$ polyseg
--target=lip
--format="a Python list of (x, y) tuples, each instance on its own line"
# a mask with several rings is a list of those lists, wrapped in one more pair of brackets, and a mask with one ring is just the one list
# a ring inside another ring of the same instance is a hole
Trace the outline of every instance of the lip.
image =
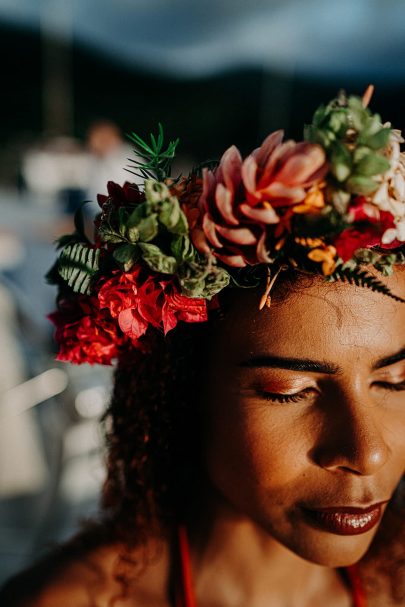
[(381, 519), (383, 506), (387, 501), (377, 503), (365, 508), (349, 506), (320, 508), (302, 508), (306, 518), (312, 525), (325, 531), (339, 535), (349, 536), (362, 534), (367, 532), (377, 525)]

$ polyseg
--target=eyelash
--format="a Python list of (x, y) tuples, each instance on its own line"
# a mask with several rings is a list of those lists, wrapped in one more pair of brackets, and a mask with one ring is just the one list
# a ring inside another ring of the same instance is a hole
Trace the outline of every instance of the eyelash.
[(398, 383), (380, 382), (376, 382), (376, 385), (390, 391), (401, 391), (405, 390), (405, 381)]
[(262, 396), (265, 400), (270, 401), (274, 401), (282, 404), (289, 403), (296, 403), (301, 401), (305, 399), (307, 395), (314, 392), (314, 389), (310, 388), (306, 389), (294, 394), (287, 394), (273, 393), (262, 391), (260, 392), (260, 396)]
[[(312, 388), (308, 388), (294, 394), (289, 394), (273, 393), (262, 391), (259, 392), (260, 396), (266, 400), (276, 402), (281, 404), (296, 403), (300, 402), (306, 399), (308, 395), (317, 392)], [(375, 382), (378, 386), (388, 390), (397, 392), (405, 390), (405, 381), (395, 384), (387, 382)]]

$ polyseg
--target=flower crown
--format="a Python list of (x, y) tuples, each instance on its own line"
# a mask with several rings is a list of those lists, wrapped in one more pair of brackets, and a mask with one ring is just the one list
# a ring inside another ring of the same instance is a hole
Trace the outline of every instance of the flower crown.
[(403, 302), (363, 266), (372, 266), (385, 275), (391, 274), (395, 264), (405, 263), (405, 153), (400, 152), (401, 134), (367, 108), (372, 91), (370, 86), (362, 99), (342, 93), (335, 99), (315, 112), (312, 123), (305, 128), (304, 142), (283, 141), (283, 131), (276, 131), (267, 137), (259, 148), (243, 159), (235, 145), (229, 148), (218, 163), (205, 163), (185, 177), (171, 178), (171, 168), (178, 140), (164, 147), (163, 129), (147, 143), (134, 133), (130, 135), (140, 161), (134, 161), (134, 173), (145, 181), (143, 189), (129, 182), (121, 186), (108, 182), (108, 195), (98, 195), (101, 213), (96, 217), (94, 243), (86, 236), (81, 211), (75, 217), (75, 233), (58, 239), (59, 257), (48, 275), (48, 280), (59, 287), (58, 310), (49, 316), (56, 326), (56, 339), (60, 348), (58, 360), (110, 364), (130, 348), (148, 351), (148, 336), (154, 328), (167, 333), (180, 322), (206, 322), (210, 310), (218, 307), (217, 294), (224, 288), (263, 284), (264, 293), (259, 306), (270, 305), (270, 289), (279, 271), (285, 267), (322, 275), (329, 281), (343, 280), (378, 291)]

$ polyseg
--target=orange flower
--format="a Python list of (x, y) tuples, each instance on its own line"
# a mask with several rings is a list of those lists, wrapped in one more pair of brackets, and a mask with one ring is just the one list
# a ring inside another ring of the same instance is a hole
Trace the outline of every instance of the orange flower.
[(306, 195), (304, 200), (301, 204), (295, 205), (292, 209), (294, 213), (303, 214), (318, 213), (321, 209), (325, 207), (325, 202), (324, 191), (325, 183), (323, 182), (314, 186), (310, 189)]
[(315, 262), (322, 263), (322, 271), (325, 276), (329, 276), (334, 272), (336, 265), (336, 254), (337, 252), (335, 247), (322, 243), (322, 245), (315, 248), (311, 250), (308, 254), (309, 259)]

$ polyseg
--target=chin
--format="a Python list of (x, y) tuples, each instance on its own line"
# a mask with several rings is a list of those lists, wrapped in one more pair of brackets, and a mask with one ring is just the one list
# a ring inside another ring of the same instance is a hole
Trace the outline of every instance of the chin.
[(342, 536), (317, 530), (313, 533), (299, 535), (298, 529), (295, 536), (290, 542), (288, 538), (282, 543), (299, 557), (322, 566), (333, 568), (347, 567), (361, 560), (369, 548), (375, 535), (375, 530), (367, 532), (361, 535), (351, 536)]

